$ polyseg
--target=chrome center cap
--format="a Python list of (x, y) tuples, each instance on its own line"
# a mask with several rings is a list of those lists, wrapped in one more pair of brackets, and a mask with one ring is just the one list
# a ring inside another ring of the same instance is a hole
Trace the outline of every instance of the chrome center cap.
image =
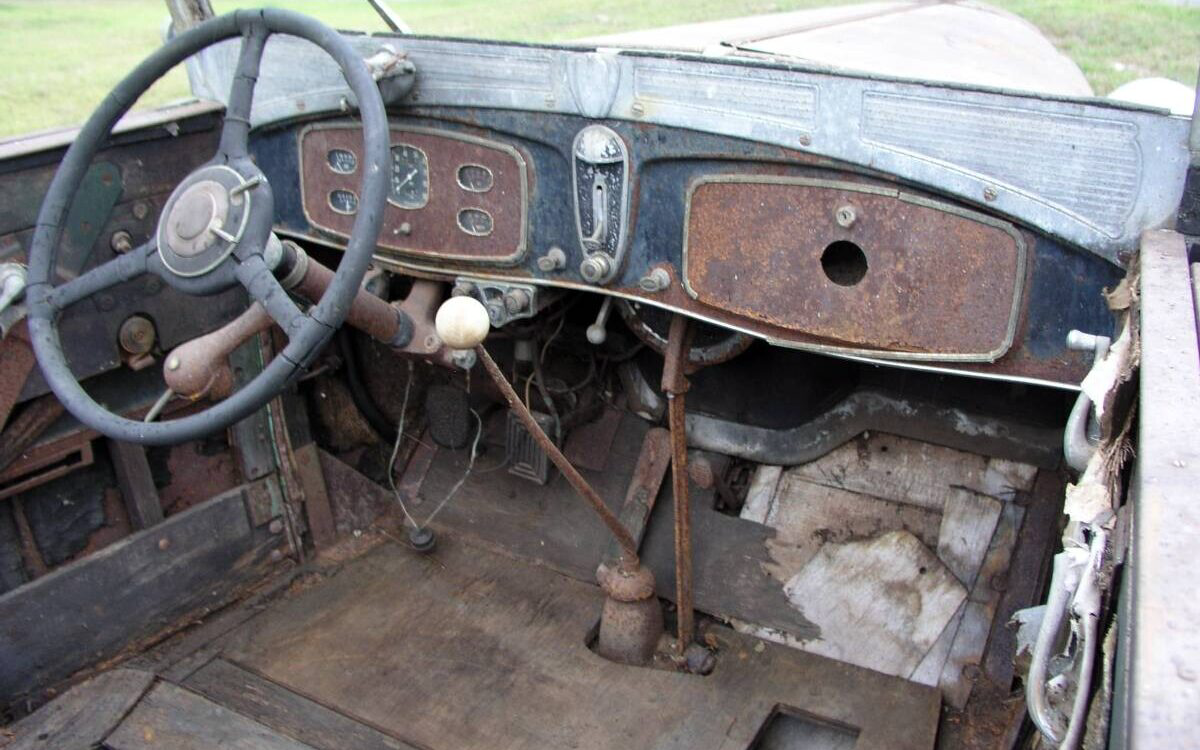
[(250, 181), (236, 170), (226, 165), (210, 165), (197, 170), (177, 186), (164, 207), (157, 234), (159, 253), (166, 267), (178, 276), (191, 277), (202, 275), (214, 269), (232, 253), (242, 238), (250, 213), (253, 189), (263, 182), (261, 175)]
[(228, 192), (224, 186), (212, 180), (203, 180), (189, 186), (173, 203), (166, 227), (166, 241), (175, 252), (184, 257), (193, 257), (214, 244), (219, 237), (212, 229), (224, 230), (230, 202)]

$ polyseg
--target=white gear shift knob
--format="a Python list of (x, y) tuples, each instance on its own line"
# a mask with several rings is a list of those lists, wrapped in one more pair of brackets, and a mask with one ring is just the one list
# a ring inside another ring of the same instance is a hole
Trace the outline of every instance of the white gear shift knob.
[(469, 295), (448, 298), (438, 309), (435, 318), (435, 325), (437, 333), (447, 347), (458, 350), (470, 350), (484, 341), (490, 329), (490, 321), (488, 313), (482, 303)]

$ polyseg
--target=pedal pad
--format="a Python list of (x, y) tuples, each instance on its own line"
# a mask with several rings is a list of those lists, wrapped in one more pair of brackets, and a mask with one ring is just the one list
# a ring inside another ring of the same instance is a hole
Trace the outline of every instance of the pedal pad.
[[(549, 478), (551, 463), (546, 453), (533, 436), (525, 427), (514, 412), (510, 410), (507, 414), (507, 424), (506, 428), (508, 473), (527, 479), (539, 485), (545, 485)], [(548, 435), (552, 434), (554, 422), (552, 415), (536, 412), (531, 412), (535, 420)]]
[(460, 389), (450, 385), (434, 384), (427, 389), (425, 406), (430, 437), (439, 446), (456, 450), (466, 447), (474, 432), (474, 426), (466, 393)]

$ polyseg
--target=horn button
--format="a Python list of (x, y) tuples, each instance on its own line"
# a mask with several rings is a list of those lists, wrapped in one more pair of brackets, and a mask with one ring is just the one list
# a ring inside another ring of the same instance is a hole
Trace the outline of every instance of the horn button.
[(177, 187), (168, 200), (160, 220), (157, 237), (159, 252), (167, 268), (178, 276), (191, 277), (202, 275), (214, 269), (233, 252), (246, 227), (252, 199), (250, 189), (257, 185), (261, 178), (248, 180), (230, 166), (212, 165), (196, 171)]

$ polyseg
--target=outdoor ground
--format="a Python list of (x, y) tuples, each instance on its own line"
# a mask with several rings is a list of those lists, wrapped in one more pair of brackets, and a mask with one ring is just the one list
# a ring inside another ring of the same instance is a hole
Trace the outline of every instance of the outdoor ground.
[[(0, 0), (0, 137), (53, 127), (79, 124), (118, 80), (160, 42), (167, 12), (163, 0)], [(1036, 24), (1080, 66), (1099, 96), (1128, 80), (1151, 75), (1164, 76), (1194, 86), (1200, 58), (1200, 8), (1185, 2), (1118, 0), (991, 0), (992, 4), (1014, 11)], [(845, 3), (826, 0), (691, 0), (687, 2), (647, 2), (643, 0), (391, 0), (391, 5), (417, 33), (534, 41), (555, 41), (659, 26)], [(365, 0), (212, 0), (218, 13), (238, 7), (273, 5), (303, 11), (336, 26), (372, 31), (385, 29)], [(187, 96), (186, 78), (178, 69), (143, 97), (142, 106), (153, 106)]]

